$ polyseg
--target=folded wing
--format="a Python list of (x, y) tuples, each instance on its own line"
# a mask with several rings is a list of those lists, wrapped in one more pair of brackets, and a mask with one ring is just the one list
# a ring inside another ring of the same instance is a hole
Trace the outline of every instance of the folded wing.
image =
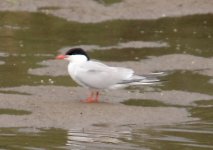
[(129, 80), (133, 75), (134, 71), (130, 69), (119, 67), (110, 67), (106, 65), (99, 62), (97, 62), (91, 61), (93, 62), (88, 62), (84, 64), (81, 65), (76, 73), (78, 74), (77, 79), (86, 86), (92, 88), (102, 89), (103, 88), (109, 88), (109, 87), (117, 84), (123, 82), (121, 81)]

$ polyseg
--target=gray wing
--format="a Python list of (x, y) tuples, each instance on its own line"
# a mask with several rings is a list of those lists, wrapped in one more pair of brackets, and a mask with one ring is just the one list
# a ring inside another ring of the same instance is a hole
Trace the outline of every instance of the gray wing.
[(118, 67), (111, 67), (96, 61), (92, 61), (81, 65), (77, 71), (76, 73), (78, 74), (76, 77), (81, 83), (88, 87), (92, 88), (96, 88), (100, 89), (103, 88), (107, 88), (113, 85), (129, 79), (133, 75), (134, 71), (130, 69)]

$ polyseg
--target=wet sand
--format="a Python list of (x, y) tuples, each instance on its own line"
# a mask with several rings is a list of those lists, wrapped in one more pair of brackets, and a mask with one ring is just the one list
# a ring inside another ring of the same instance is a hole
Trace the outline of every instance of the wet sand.
[[(146, 107), (128, 106), (118, 103), (117, 101), (122, 98), (132, 97), (134, 95), (138, 95), (135, 93), (125, 95), (126, 91), (110, 92), (104, 94), (103, 99), (105, 99), (105, 102), (89, 104), (80, 102), (79, 100), (82, 99), (87, 92), (85, 89), (79, 87), (77, 88), (73, 87), (71, 88), (67, 87), (53, 86), (39, 86), (37, 87), (24, 86), (5, 89), (1, 90), (24, 92), (32, 95), (6, 94), (0, 94), (0, 107), (21, 110), (27, 110), (33, 113), (29, 115), (18, 116), (14, 115), (1, 115), (0, 120), (0, 127), (52, 127), (68, 129), (72, 128), (91, 127), (92, 125), (105, 124), (111, 126), (120, 126), (124, 125), (133, 124), (142, 127), (158, 125), (164, 125), (193, 120), (196, 119), (189, 117), (189, 114), (185, 108), (165, 107)], [(122, 94), (122, 96), (118, 95)]]

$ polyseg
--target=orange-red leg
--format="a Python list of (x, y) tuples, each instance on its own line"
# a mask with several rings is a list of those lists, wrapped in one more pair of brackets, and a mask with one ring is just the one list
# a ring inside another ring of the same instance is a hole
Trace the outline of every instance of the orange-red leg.
[(98, 93), (97, 91), (94, 98), (94, 92), (91, 92), (91, 95), (85, 100), (81, 100), (82, 102), (91, 103), (98, 102), (99, 95), (99, 91)]
[(99, 92), (97, 90), (95, 100), (97, 103), (99, 100)]

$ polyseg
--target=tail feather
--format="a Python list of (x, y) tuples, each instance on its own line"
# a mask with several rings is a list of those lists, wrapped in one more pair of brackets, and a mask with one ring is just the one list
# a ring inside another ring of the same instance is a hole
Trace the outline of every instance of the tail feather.
[(163, 80), (159, 79), (162, 77), (166, 75), (166, 73), (164, 72), (155, 72), (157, 73), (152, 73), (144, 75), (135, 75), (129, 80), (125, 80), (119, 83), (120, 84), (136, 85), (148, 85), (159, 84), (163, 82)]
[(162, 83), (161, 82), (159, 79), (155, 78), (144, 78), (146, 79), (141, 80), (138, 82), (132, 82), (128, 85), (150, 85)]

